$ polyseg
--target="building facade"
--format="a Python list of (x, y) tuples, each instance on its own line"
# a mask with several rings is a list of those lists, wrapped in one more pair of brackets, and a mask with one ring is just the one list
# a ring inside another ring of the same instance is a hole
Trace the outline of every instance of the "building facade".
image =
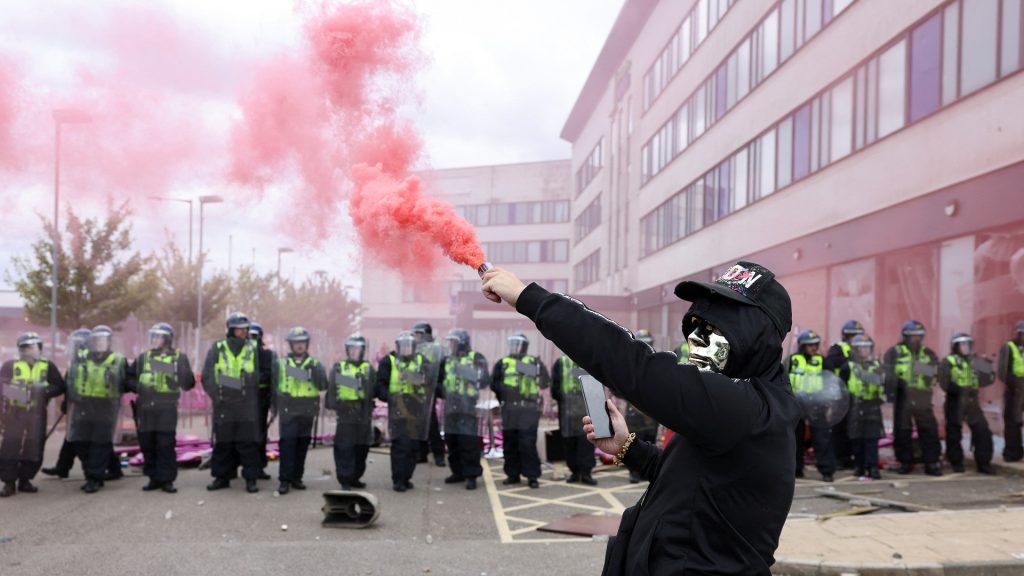
[[(570, 204), (571, 194), (571, 176), (568, 160), (553, 161), (437, 170), (420, 174), (428, 194), (452, 202), (458, 213), (474, 225), (486, 255), (493, 262), (511, 267), (527, 281), (535, 281), (553, 291), (569, 291), (568, 267), (571, 238)], [(546, 361), (552, 355), (550, 344), (540, 338), (533, 326), (507, 306), (495, 306), (480, 296), (480, 281), (476, 271), (450, 262), (437, 270), (433, 278), (405, 279), (397, 272), (363, 262), (362, 299), (365, 310), (362, 319), (362, 332), (370, 341), (371, 355), (393, 349), (394, 337), (420, 319), (430, 322), (438, 339), (442, 339), (448, 330), (456, 326), (471, 330), (474, 347), (492, 361), (505, 354), (505, 340), (512, 333), (523, 330), (531, 340), (531, 352), (541, 354)]]
[[(917, 318), (929, 328), (927, 344), (944, 356), (953, 333), (972, 332), (978, 352), (994, 354), (1009, 337), (1014, 321), (1024, 318), (1024, 102), (1024, 7), (1021, 0), (732, 0), (627, 0), (563, 128), (562, 137), (572, 144), (573, 196), (572, 293), (623, 297), (634, 328), (649, 328), (665, 350), (680, 338), (679, 323), (685, 308), (671, 293), (681, 279), (710, 279), (740, 258), (756, 261), (774, 270), (793, 298), (795, 332), (810, 327), (836, 341), (843, 321), (859, 318), (876, 341), (877, 353), (897, 342), (902, 322)], [(998, 385), (984, 392), (991, 401), (1002, 397)]]

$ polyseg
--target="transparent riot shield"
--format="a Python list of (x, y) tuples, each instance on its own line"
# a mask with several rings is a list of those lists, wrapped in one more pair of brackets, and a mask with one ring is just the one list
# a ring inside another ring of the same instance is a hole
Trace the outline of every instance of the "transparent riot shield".
[(431, 361), (418, 353), (406, 359), (392, 357), (392, 371), (398, 371), (400, 384), (398, 390), (388, 390), (389, 425), (389, 437), (406, 437), (421, 441), (426, 440), (429, 436), (431, 413), (434, 409), (434, 401), (439, 369), (439, 361)]
[[(213, 434), (214, 442), (222, 441), (229, 442), (259, 442), (262, 435), (259, 404), (260, 391), (259, 386), (259, 367), (257, 362), (255, 373), (242, 372), (238, 377), (215, 371), (213, 402)], [(251, 353), (259, 355), (254, 346)]]
[(105, 443), (113, 442), (120, 416), (121, 402), (121, 394), (124, 389), (124, 375), (125, 362), (122, 356), (106, 363), (107, 358), (100, 358), (90, 355), (72, 365), (72, 370), (75, 374), (73, 381), (68, 387), (68, 415), (69, 419), (67, 439), (72, 442)]
[(471, 359), (467, 357), (458, 358), (453, 356), (445, 359), (445, 375), (442, 385), (445, 393), (443, 430), (445, 434), (451, 434), (475, 436), (479, 434), (479, 426), (477, 405), (481, 397), (481, 391), (487, 387), (488, 371), (485, 358), (478, 354)]
[(502, 429), (507, 430), (523, 430), (534, 429), (538, 426), (542, 409), (540, 390), (543, 375), (538, 363), (525, 361), (521, 358), (512, 365), (506, 364), (502, 381), (497, 383), (500, 390)]
[[(850, 399), (849, 417), (847, 421), (848, 436), (852, 438), (881, 438), (884, 434), (883, 418), (881, 408), (884, 401), (880, 398), (874, 398), (868, 399), (856, 397), (851, 394)], [(870, 371), (851, 361), (850, 368), (858, 380), (866, 387), (882, 387), (884, 383), (883, 375), (879, 372)]]
[(337, 417), (335, 443), (348, 442), (357, 445), (371, 445), (373, 441), (373, 417), (374, 401), (373, 380), (370, 371), (353, 371), (354, 375), (343, 373), (342, 363), (335, 363), (330, 374), (327, 394), (328, 406), (336, 412)]
[(177, 407), (180, 390), (178, 379), (179, 366), (182, 356), (159, 356), (148, 354), (142, 358), (142, 363), (138, 368), (138, 397), (135, 403), (135, 418), (139, 432), (175, 432), (177, 428)]
[(586, 403), (582, 391), (580, 376), (587, 374), (579, 366), (574, 366), (568, 381), (563, 380), (561, 384), (562, 392), (562, 400), (559, 404), (560, 430), (563, 438), (584, 436), (582, 418), (587, 415)]
[(972, 359), (972, 366), (979, 376), (980, 384), (983, 387), (987, 387), (994, 383), (995, 379), (995, 368), (993, 359), (977, 356)]
[(13, 377), (4, 377), (0, 382), (0, 466), (8, 466), (19, 460), (38, 462), (42, 460), (46, 429), (46, 410), (45, 381), (34, 381), (12, 372)]
[(849, 394), (845, 386), (838, 376), (828, 370), (817, 373), (803, 375), (805, 384), (795, 395), (812, 427), (822, 428), (835, 426), (847, 414), (849, 407)]

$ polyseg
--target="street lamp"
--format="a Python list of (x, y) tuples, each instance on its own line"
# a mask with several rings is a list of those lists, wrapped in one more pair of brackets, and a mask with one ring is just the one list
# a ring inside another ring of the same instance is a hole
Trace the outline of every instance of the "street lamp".
[(57, 298), (58, 288), (58, 247), (60, 238), (59, 225), (60, 158), (61, 130), (62, 124), (82, 124), (89, 123), (93, 120), (89, 114), (81, 110), (66, 108), (52, 110), (52, 115), (55, 125), (55, 151), (54, 196), (54, 231), (52, 257), (51, 265), (52, 271), (51, 306), (51, 344), (56, 352), (57, 338), (57, 314), (58, 302)]
[(202, 307), (203, 303), (202, 276), (204, 258), (203, 253), (204, 213), (204, 206), (207, 204), (220, 203), (224, 201), (222, 197), (215, 195), (205, 195), (199, 197), (199, 246), (198, 271), (197, 298), (198, 302), (197, 309), (196, 341), (195, 352), (195, 358), (199, 359), (201, 334), (203, 323), (203, 311)]
[(189, 240), (188, 245), (189, 263), (192, 263), (193, 252), (192, 248), (193, 230), (193, 200), (189, 199), (155, 196), (149, 196), (148, 199), (156, 201), (163, 201), (187, 203), (189, 207)]
[(279, 247), (277, 251), (277, 279), (278, 297), (280, 300), (281, 294), (281, 255), (284, 253), (291, 253), (295, 251), (289, 247)]

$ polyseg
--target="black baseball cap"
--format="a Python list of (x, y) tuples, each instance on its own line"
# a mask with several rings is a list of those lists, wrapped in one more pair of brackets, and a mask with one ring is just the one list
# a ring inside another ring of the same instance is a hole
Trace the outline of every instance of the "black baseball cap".
[(701, 298), (720, 297), (743, 304), (758, 307), (768, 316), (782, 337), (789, 333), (792, 327), (792, 312), (791, 301), (787, 291), (776, 279), (773, 272), (753, 262), (740, 261), (712, 282), (688, 281), (679, 282), (674, 290), (675, 295), (682, 300), (694, 302)]

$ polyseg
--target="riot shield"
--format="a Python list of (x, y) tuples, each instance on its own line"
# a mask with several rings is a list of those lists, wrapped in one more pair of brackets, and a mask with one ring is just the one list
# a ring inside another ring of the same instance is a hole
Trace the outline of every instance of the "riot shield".
[(848, 411), (849, 405), (849, 394), (846, 387), (836, 374), (830, 371), (825, 371), (817, 373), (807, 374), (803, 376), (805, 383), (795, 395), (812, 427), (832, 427), (842, 420)]
[(160, 357), (150, 354), (143, 358), (143, 365), (139, 366), (138, 383), (138, 398), (136, 402), (136, 423), (140, 432), (175, 432), (177, 427), (177, 406), (179, 395), (178, 369), (179, 357)]
[(587, 373), (578, 366), (574, 366), (568, 382), (563, 380), (561, 384), (562, 392), (562, 400), (559, 404), (559, 418), (560, 430), (563, 438), (575, 437), (584, 435), (582, 418), (587, 415), (586, 403), (583, 395), (579, 377)]
[(7, 466), (19, 460), (38, 462), (42, 460), (46, 429), (46, 410), (45, 381), (33, 381), (18, 374), (0, 380), (0, 466)]
[(373, 440), (373, 413), (374, 403), (373, 382), (359, 373), (354, 376), (341, 373), (341, 363), (335, 363), (330, 374), (327, 394), (330, 399), (330, 406), (337, 414), (335, 443), (348, 441), (356, 445), (371, 445)]
[(392, 370), (398, 370), (401, 381), (408, 383), (408, 387), (401, 391), (389, 391), (388, 395), (389, 433), (390, 437), (406, 437), (424, 442), (428, 437), (431, 418), (431, 412), (434, 408), (434, 403), (439, 367), (439, 361), (432, 361), (420, 355), (418, 362), (414, 356), (406, 361), (394, 357)]
[(112, 443), (118, 426), (121, 406), (120, 398), (124, 385), (124, 360), (120, 359), (107, 364), (90, 356), (73, 364), (71, 369), (74, 373), (73, 383), (68, 386), (68, 413), (69, 420), (67, 438), (69, 442)]
[(978, 374), (980, 382), (982, 387), (986, 387), (992, 385), (995, 380), (995, 373), (994, 362), (988, 358), (977, 356), (972, 359), (972, 367)]
[(479, 434), (477, 406), (488, 376), (486, 362), (481, 356), (477, 355), (475, 362), (448, 356), (445, 362), (445, 377), (442, 384), (445, 392), (443, 429), (445, 434), (451, 434), (475, 436)]
[[(215, 380), (213, 399), (213, 431), (214, 441), (237, 442), (259, 442), (262, 435), (262, 427), (259, 423), (260, 419), (259, 399), (260, 391), (258, 382), (260, 370), (257, 362), (255, 371), (251, 373), (243, 372), (237, 377), (216, 371), (214, 376)], [(254, 346), (253, 353), (258, 354)]]
[[(525, 362), (519, 359), (511, 370), (506, 366), (503, 382), (497, 383), (501, 391), (501, 407), (502, 429), (507, 430), (522, 430), (535, 429), (539, 423), (542, 407), (539, 386), (541, 375), (539, 364), (532, 362)], [(531, 378), (538, 384), (532, 387), (525, 384)]]

